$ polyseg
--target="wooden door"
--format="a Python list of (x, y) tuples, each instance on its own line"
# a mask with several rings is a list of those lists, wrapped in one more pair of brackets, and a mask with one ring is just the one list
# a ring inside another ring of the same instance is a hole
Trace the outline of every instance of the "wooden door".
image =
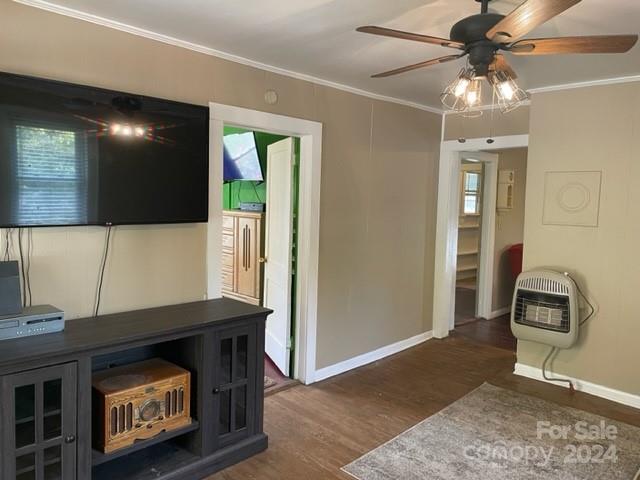
[(255, 324), (247, 326), (222, 330), (216, 334), (216, 348), (213, 385), (214, 385), (215, 424), (214, 445), (218, 449), (241, 440), (255, 433), (257, 373), (256, 344), (257, 340)]
[(2, 377), (2, 429), (3, 449), (2, 453), (3, 479), (28, 480), (72, 480), (76, 479), (77, 455), (76, 435), (77, 413), (77, 375), (75, 362), (62, 365), (44, 368)]
[(260, 243), (260, 222), (258, 218), (240, 216), (236, 218), (237, 224), (235, 239), (236, 245), (235, 266), (234, 271), (236, 276), (235, 280), (236, 284), (236, 293), (247, 297), (260, 298), (260, 286), (259, 282), (260, 276), (260, 265), (259, 261), (260, 255), (259, 247)]
[(266, 332), (266, 352), (283, 374), (288, 376), (290, 372), (290, 361), (292, 265), (293, 221), (293, 189), (294, 143), (291, 137), (268, 146), (267, 165), (267, 212), (265, 224), (265, 255), (266, 261), (264, 269), (264, 306), (274, 311), (267, 319)]

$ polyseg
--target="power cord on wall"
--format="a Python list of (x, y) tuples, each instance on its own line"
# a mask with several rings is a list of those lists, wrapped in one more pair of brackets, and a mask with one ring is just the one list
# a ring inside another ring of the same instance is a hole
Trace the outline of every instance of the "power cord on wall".
[[(32, 306), (32, 293), (30, 273), (31, 273), (31, 263), (33, 248), (33, 234), (31, 228), (26, 228), (26, 246), (24, 242), (25, 227), (19, 227), (17, 230), (17, 237), (21, 286), (22, 298), (22, 307)], [(11, 261), (14, 244), (14, 228), (8, 228), (4, 230), (4, 252), (2, 256), (2, 261)]]
[(11, 248), (12, 230), (11, 228), (7, 228), (6, 230), (5, 228), (5, 247), (4, 258), (3, 256), (4, 261), (8, 261), (11, 260)]
[(32, 228), (27, 228), (27, 258), (26, 279), (28, 295), (28, 306), (32, 306), (32, 292), (30, 275), (31, 267), (31, 261), (33, 249), (33, 233)]
[[(551, 358), (556, 351), (557, 351), (557, 347), (553, 346), (545, 359), (542, 366), (542, 374), (544, 379), (548, 381), (553, 382), (568, 383), (571, 394), (575, 393), (575, 387), (572, 381), (568, 379), (552, 377), (549, 377), (546, 372), (547, 363)], [(576, 281), (572, 279), (576, 286), (578, 292), (590, 308), (590, 313), (583, 319), (579, 322), (579, 326), (584, 325), (595, 313), (595, 308), (593, 305), (584, 294)], [(571, 278), (566, 272), (565, 275)]]
[(112, 225), (108, 224), (106, 228), (105, 241), (104, 248), (98, 281), (94, 311), (94, 317), (98, 317), (99, 312), (104, 276), (105, 271), (109, 252), (111, 237)]
[(20, 266), (22, 279), (22, 301), (23, 307), (27, 307), (27, 291), (26, 284), (27, 286), (26, 278), (25, 259), (23, 245), (23, 238), (24, 228), (18, 228), (18, 246), (20, 262)]

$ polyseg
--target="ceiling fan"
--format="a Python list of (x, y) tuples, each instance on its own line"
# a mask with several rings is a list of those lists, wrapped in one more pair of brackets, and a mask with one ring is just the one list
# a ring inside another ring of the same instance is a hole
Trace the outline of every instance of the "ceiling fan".
[(459, 59), (468, 55), (467, 67), (462, 69), (452, 84), (440, 96), (444, 105), (453, 110), (464, 111), (481, 104), (481, 79), (487, 79), (494, 89), (500, 107), (503, 112), (509, 111), (521, 104), (529, 96), (515, 84), (516, 74), (500, 51), (504, 51), (516, 55), (539, 55), (581, 53), (623, 53), (628, 51), (637, 43), (638, 35), (615, 35), (564, 37), (533, 39), (521, 39), (530, 31), (580, 2), (582, 0), (527, 0), (506, 16), (488, 12), (488, 5), (491, 0), (475, 0), (481, 4), (481, 13), (462, 19), (453, 26), (448, 39), (372, 26), (359, 27), (356, 31), (437, 45), (458, 50), (458, 54), (448, 55), (373, 75), (373, 79), (387, 77), (426, 67)]

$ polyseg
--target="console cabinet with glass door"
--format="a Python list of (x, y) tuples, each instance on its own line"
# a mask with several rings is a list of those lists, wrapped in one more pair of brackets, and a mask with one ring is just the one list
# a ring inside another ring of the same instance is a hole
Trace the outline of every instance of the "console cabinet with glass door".
[(3, 479), (29, 480), (72, 480), (76, 478), (76, 426), (77, 420), (76, 403), (76, 363), (67, 364), (37, 369), (2, 377), (2, 420), (1, 424), (2, 444), (1, 466)]
[[(230, 299), (217, 299), (74, 320), (61, 333), (0, 341), (0, 480), (175, 480), (203, 478), (266, 449), (269, 441), (262, 429), (265, 321), (271, 310)], [(116, 451), (105, 453), (93, 440), (92, 418), (99, 411), (92, 403), (92, 373), (159, 357), (191, 372), (190, 408), (192, 423), (184, 428), (160, 430), (157, 435), (138, 439)]]
[(256, 347), (259, 342), (256, 324), (234, 328), (217, 331), (215, 336), (214, 375), (213, 381), (214, 407), (215, 411), (214, 418), (214, 447), (220, 449), (231, 445), (258, 433), (261, 429), (261, 410), (263, 394), (263, 363), (258, 361), (256, 354), (261, 349)]

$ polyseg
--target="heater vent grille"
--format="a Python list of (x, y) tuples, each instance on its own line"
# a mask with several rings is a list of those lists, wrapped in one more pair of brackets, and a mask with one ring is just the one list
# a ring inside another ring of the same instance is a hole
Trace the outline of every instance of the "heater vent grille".
[(518, 281), (518, 288), (554, 294), (565, 295), (569, 296), (569, 286), (552, 279), (541, 277), (530, 277), (528, 278), (524, 278)]
[(570, 327), (569, 316), (569, 304), (567, 298), (554, 298), (549, 295), (542, 295), (523, 291), (518, 293), (515, 308), (514, 320), (518, 324), (560, 332), (569, 332)]

